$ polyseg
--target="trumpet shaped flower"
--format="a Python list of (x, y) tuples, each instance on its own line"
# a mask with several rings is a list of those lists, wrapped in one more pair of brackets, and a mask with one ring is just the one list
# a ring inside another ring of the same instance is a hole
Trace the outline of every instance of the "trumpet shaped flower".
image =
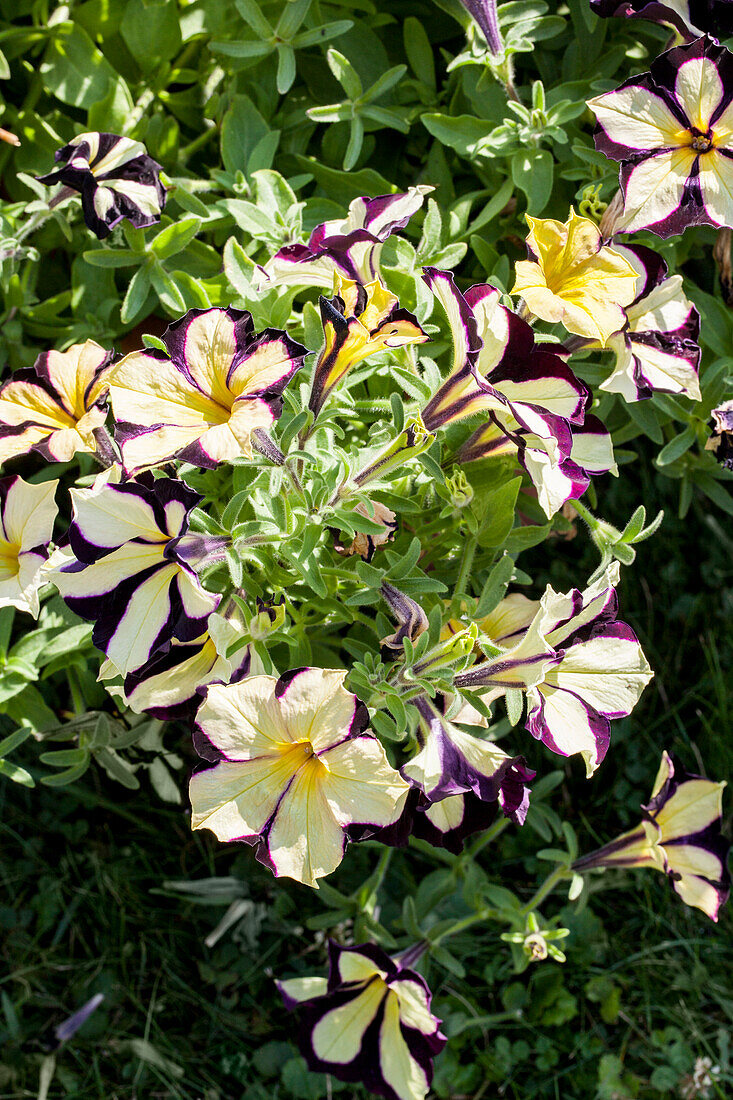
[(586, 870), (597, 867), (650, 867), (664, 872), (685, 904), (700, 909), (716, 922), (720, 907), (728, 899), (730, 888), (727, 860), (730, 845), (721, 834), (722, 794), (726, 782), (714, 782), (681, 769), (665, 750), (649, 803), (642, 806), (643, 818), (641, 824), (598, 850), (577, 860), (573, 869)]
[(374, 282), (380, 275), (379, 260), (384, 241), (405, 226), (422, 205), (425, 197), (433, 187), (418, 185), (403, 193), (379, 196), (373, 199), (362, 197), (353, 200), (346, 218), (323, 223), (314, 229), (307, 244), (291, 244), (284, 247), (260, 269), (260, 287), (289, 285), (333, 288), (335, 276), (364, 285)]
[(489, 285), (476, 285), (461, 295), (450, 273), (427, 267), (423, 278), (447, 313), (453, 339), (454, 354), (451, 372), (423, 410), (422, 419), (429, 432), (470, 417), (482, 416), (484, 423), (457, 452), (456, 461), (465, 462), (492, 455), (516, 454), (537, 488), (540, 503), (549, 517), (568, 499), (580, 497), (589, 484), (591, 474), (615, 469), (610, 437), (598, 420), (584, 415), (591, 395), (559, 355), (535, 344), (531, 326), (501, 304), (499, 292)]
[(61, 166), (47, 175), (39, 177), (40, 182), (51, 184), (59, 182), (81, 194), (83, 216), (88, 227), (100, 238), (105, 238), (120, 221), (127, 218), (134, 226), (143, 227), (159, 222), (166, 200), (166, 192), (158, 177), (162, 167), (150, 157), (142, 143), (112, 133), (86, 132), (78, 135), (55, 154), (55, 159)]
[(729, 0), (653, 0), (590, 0), (591, 7), (600, 17), (612, 17), (641, 18), (670, 26), (684, 39), (690, 40), (709, 32), (720, 38), (726, 38), (733, 34), (733, 11)]
[[(653, 674), (632, 629), (618, 620), (615, 587), (619, 578), (619, 563), (614, 563), (598, 581), (583, 590), (558, 595), (549, 585), (541, 601), (531, 601), (518, 594), (507, 597), (480, 625), (495, 645), (503, 649), (508, 659), (533, 634), (543, 641), (548, 654), (543, 666), (531, 660), (524, 672), (520, 663), (513, 667), (514, 686), (519, 685), (523, 675), (528, 706), (526, 728), (552, 751), (564, 756), (580, 754), (590, 777), (606, 755), (610, 740), (610, 719), (629, 715)], [(456, 687), (486, 688), (486, 702), (505, 692), (494, 671), (500, 657), (495, 657), (456, 677)], [(528, 648), (531, 658), (537, 643)]]
[(348, 1082), (361, 1083), (370, 1091), (389, 1100), (425, 1100), (432, 1080), (432, 1059), (447, 1042), (439, 1030), (441, 1021), (432, 1014), (430, 990), (422, 977), (409, 967), (410, 953), (392, 960), (381, 948), (371, 944), (344, 947), (329, 941), (329, 979), (312, 976), (277, 982), (287, 1008), (297, 1013), (300, 1048), (310, 1068)]
[(624, 198), (624, 211), (615, 223), (615, 230), (626, 232), (649, 229), (663, 238), (683, 232), (688, 225), (733, 225), (733, 58), (728, 50), (709, 37), (702, 37), (687, 45), (675, 47), (655, 59), (648, 72), (630, 79), (614, 91), (593, 98), (587, 103), (597, 117), (596, 148), (621, 163), (620, 182)]
[(395, 821), (401, 812), (409, 787), (391, 767), (380, 743), (366, 732), (368, 713), (362, 702), (344, 689), (345, 671), (306, 667), (279, 677), (254, 675), (234, 685), (211, 685), (197, 716), (199, 753), (215, 763), (213, 767), (195, 774), (191, 781), (192, 829), (208, 828), (222, 841), (242, 840), (257, 847), (257, 858), (276, 873), (316, 887), (319, 878), (331, 873), (342, 860), (350, 828), (359, 825), (359, 836)]
[(700, 328), (699, 314), (682, 290), (682, 278), (679, 274), (667, 278), (667, 267), (662, 258), (645, 246), (618, 246), (618, 251), (628, 257), (638, 270), (637, 294), (633, 302), (625, 309), (626, 321), (622, 330), (611, 337), (607, 344), (617, 358), (612, 374), (601, 383), (600, 389), (620, 393), (628, 402), (650, 398), (655, 392), (678, 394), (697, 401), (701, 399), (699, 380), (700, 347), (697, 342)]
[(91, 489), (71, 490), (72, 520), (68, 533), (69, 544), (47, 572), (70, 608), (80, 617), (95, 622), (92, 639), (123, 677), (147, 664), (153, 655), (168, 648), (173, 639), (187, 643), (203, 635), (210, 613), (216, 609), (220, 597), (205, 590), (188, 561), (204, 537), (188, 534), (188, 514), (201, 498), (181, 482), (170, 478), (119, 483), (119, 466), (99, 475)]
[(429, 339), (412, 314), (399, 307), (397, 298), (378, 279), (366, 285), (336, 277), (337, 294), (332, 300), (321, 296), (320, 305), (324, 334), (324, 343), (315, 366), (309, 405), (316, 417), (333, 390), (356, 364), (378, 352), (424, 342)]
[(622, 328), (625, 321), (623, 308), (633, 300), (636, 290), (636, 270), (624, 255), (605, 244), (595, 222), (577, 215), (571, 207), (568, 222), (526, 216), (530, 229), (527, 242), (530, 259), (515, 264), (515, 283), (511, 293), (521, 295), (531, 313), (548, 322), (562, 324), (568, 332), (596, 340), (604, 347), (610, 336)]
[[(119, 694), (125, 704), (136, 713), (147, 713), (162, 720), (191, 718), (202, 701), (203, 689), (213, 682), (234, 683), (255, 671), (251, 647), (243, 644), (228, 656), (229, 651), (247, 633), (237, 606), (210, 614), (206, 632), (189, 642), (180, 642), (174, 638), (166, 651), (154, 654), (150, 661), (125, 676), (120, 690), (107, 686), (110, 693)], [(102, 667), (99, 679), (107, 681), (120, 674), (109, 659)]]
[(95, 452), (97, 448), (96, 430), (103, 426), (107, 416), (106, 402), (113, 355), (90, 339), (84, 343), (73, 345), (64, 353), (53, 350), (40, 354), (32, 368), (17, 371), (0, 388), (0, 463), (35, 450), (51, 461), (68, 461), (78, 452)]
[(256, 335), (250, 313), (229, 308), (194, 309), (168, 327), (162, 339), (168, 353), (152, 348), (127, 354), (114, 368), (109, 394), (118, 426), (117, 433), (126, 470), (132, 472), (177, 458), (209, 469), (242, 456), (251, 457), (251, 437), (256, 428), (268, 429), (282, 413), (282, 390), (302, 364), (307, 350), (280, 330), (268, 329)]
[(13, 606), (37, 618), (39, 613), (39, 589), (45, 581), (42, 572), (48, 557), (48, 546), (51, 540), (54, 522), (58, 511), (54, 495), (59, 484), (57, 480), (31, 484), (16, 476), (0, 478), (0, 607)]

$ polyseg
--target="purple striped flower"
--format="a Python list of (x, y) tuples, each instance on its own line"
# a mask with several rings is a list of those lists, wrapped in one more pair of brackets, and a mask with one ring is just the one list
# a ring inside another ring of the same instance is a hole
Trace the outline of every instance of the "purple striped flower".
[(311, 1070), (330, 1074), (340, 1080), (362, 1084), (373, 1093), (391, 1100), (425, 1100), (432, 1080), (434, 1056), (444, 1047), (446, 1040), (439, 1030), (441, 1021), (432, 1014), (430, 990), (422, 977), (409, 967), (410, 955), (415, 958), (416, 950), (393, 959), (373, 943), (344, 948), (330, 940), (329, 945), (329, 978), (305, 977), (276, 982), (287, 1008), (297, 1013), (299, 1045)]
[(590, 0), (592, 10), (601, 17), (612, 17), (640, 18), (672, 26), (683, 39), (691, 40), (707, 32), (719, 38), (726, 38), (733, 34), (733, 5), (730, 0), (671, 0), (665, 3), (658, 0)]
[(354, 366), (368, 357), (379, 352), (425, 342), (429, 339), (412, 314), (399, 307), (398, 299), (378, 280), (365, 285), (336, 277), (337, 295), (332, 299), (320, 297), (320, 308), (324, 334), (324, 344), (318, 356), (314, 370), (309, 407), (317, 415), (334, 389)]
[(724, 468), (733, 469), (733, 399), (712, 410), (712, 432), (705, 445), (705, 449), (713, 452), (716, 458)]
[(476, 285), (461, 295), (450, 273), (427, 267), (423, 278), (446, 311), (453, 339), (453, 366), (449, 375), (422, 412), (423, 421), (429, 432), (467, 418), (481, 417), (484, 422), (457, 452), (457, 462), (469, 462), (482, 457), (516, 454), (537, 488), (540, 504), (550, 517), (568, 500), (583, 495), (592, 474), (615, 469), (610, 437), (598, 420), (585, 415), (590, 398), (589, 391), (575, 376), (560, 355), (535, 343), (532, 327), (501, 304), (499, 291), (488, 285)]
[(509, 816), (516, 811), (516, 782), (523, 783), (533, 777), (534, 773), (528, 771), (523, 757), (511, 757), (494, 743), (462, 731), (453, 722), (446, 719), (439, 704), (420, 696), (410, 704), (418, 711), (418, 736), (419, 752), (400, 769), (403, 776), (424, 795), (427, 802), (436, 803), (456, 795), (472, 794), (482, 801), (493, 803), (503, 798), (511, 808)]
[(373, 199), (363, 197), (353, 200), (346, 218), (323, 223), (314, 229), (307, 244), (293, 244), (285, 246), (260, 269), (262, 289), (276, 285), (313, 286), (333, 288), (335, 275), (365, 285), (380, 277), (379, 259), (384, 241), (405, 226), (422, 205), (425, 197), (434, 188), (420, 185), (409, 189), (406, 193), (380, 196)]
[(91, 339), (84, 343), (72, 345), (65, 353), (53, 350), (40, 354), (33, 367), (17, 371), (0, 388), (0, 464), (35, 449), (50, 461), (68, 461), (78, 452), (95, 452), (98, 445), (95, 432), (103, 426), (107, 417), (106, 401), (113, 353), (106, 351)]
[(620, 182), (624, 197), (624, 210), (614, 225), (615, 231), (630, 232), (648, 228), (663, 238), (683, 232), (689, 225), (733, 226), (733, 55), (709, 37), (701, 37), (690, 44), (668, 50), (652, 63), (649, 72), (628, 80), (616, 90), (591, 99), (588, 104), (598, 121), (595, 137), (597, 149), (621, 163)]
[[(147, 713), (162, 720), (192, 719), (202, 700), (203, 691), (210, 683), (236, 683), (254, 670), (250, 645), (239, 645), (229, 656), (229, 651), (247, 635), (240, 610), (232, 604), (226, 610), (214, 612), (208, 617), (207, 632), (190, 642), (179, 642), (174, 638), (166, 651), (155, 653), (148, 662), (125, 676), (120, 689), (108, 685), (109, 694), (120, 694), (124, 703), (136, 713)], [(109, 680), (120, 674), (112, 662), (108, 660), (100, 672), (100, 679)]]
[(43, 572), (48, 556), (48, 546), (51, 541), (54, 523), (58, 512), (55, 495), (59, 480), (48, 481), (37, 484), (27, 483), (18, 476), (0, 477), (0, 607), (13, 606), (37, 618), (40, 610), (38, 593), (45, 580)]
[(701, 352), (698, 343), (700, 320), (699, 313), (683, 293), (681, 275), (667, 276), (667, 264), (652, 250), (641, 245), (628, 246), (616, 245), (617, 251), (626, 256), (638, 272), (637, 295), (633, 302), (625, 308), (626, 323), (623, 329), (608, 340), (607, 345), (616, 355), (613, 373), (601, 384), (600, 389), (620, 393), (628, 402), (648, 399), (656, 392), (678, 394), (699, 402), (701, 398), (698, 374)]
[(61, 166), (47, 175), (39, 177), (40, 182), (51, 184), (59, 182), (81, 194), (83, 215), (87, 226), (100, 238), (106, 237), (123, 218), (141, 228), (158, 222), (166, 201), (166, 192), (158, 177), (162, 167), (150, 157), (142, 143), (111, 133), (87, 132), (76, 136), (71, 142), (56, 152), (55, 159)]
[(257, 429), (268, 429), (282, 413), (282, 390), (302, 364), (308, 350), (280, 330), (268, 329), (256, 335), (250, 313), (230, 308), (194, 309), (168, 327), (162, 339), (168, 354), (156, 348), (129, 353), (115, 366), (109, 389), (125, 468), (129, 473), (177, 458), (209, 469), (242, 456), (251, 457), (251, 434)]
[[(507, 658), (517, 653), (530, 635), (541, 638), (553, 657), (540, 666), (529, 665), (525, 691), (528, 705), (526, 728), (552, 751), (564, 756), (581, 754), (589, 777), (605, 757), (610, 740), (610, 719), (628, 716), (653, 675), (634, 633), (626, 624), (618, 621), (615, 587), (619, 577), (618, 563), (614, 563), (599, 580), (582, 592), (576, 589), (566, 594), (557, 594), (549, 585), (541, 601), (531, 601), (519, 594), (509, 596), (479, 625), (495, 645), (504, 649)], [(456, 677), (456, 687), (487, 688), (484, 698), (487, 703), (505, 692), (497, 681), (495, 668), (501, 657), (495, 657)], [(513, 667), (515, 682), (520, 681), (522, 665)], [(537, 643), (529, 647), (530, 656)]]
[(210, 686), (197, 716), (196, 748), (214, 766), (193, 776), (190, 787), (193, 829), (208, 828), (222, 841), (240, 840), (255, 846), (257, 858), (278, 876), (290, 877), (313, 887), (341, 863), (351, 828), (356, 826), (359, 839), (398, 819), (409, 787), (390, 766), (381, 743), (365, 731), (369, 716), (366, 707), (343, 687), (345, 671), (305, 667), (279, 677), (253, 675), (236, 684)]
[(723, 782), (714, 782), (681, 769), (665, 750), (649, 803), (642, 806), (644, 816), (641, 824), (598, 850), (577, 860), (573, 869), (586, 870), (598, 867), (651, 867), (664, 872), (685, 904), (700, 909), (717, 922), (720, 907), (729, 898), (730, 882), (727, 864), (730, 845), (721, 832)]
[(115, 483), (121, 471), (116, 467), (99, 475), (91, 489), (71, 490), (72, 520), (68, 533), (69, 546), (62, 551), (48, 574), (71, 609), (82, 618), (95, 622), (92, 638), (123, 677), (147, 664), (156, 653), (166, 650), (172, 641), (190, 642), (204, 634), (209, 615), (215, 610), (221, 597), (205, 590), (187, 560), (194, 543), (205, 536), (187, 535), (189, 513), (201, 498), (180, 481), (166, 478)]

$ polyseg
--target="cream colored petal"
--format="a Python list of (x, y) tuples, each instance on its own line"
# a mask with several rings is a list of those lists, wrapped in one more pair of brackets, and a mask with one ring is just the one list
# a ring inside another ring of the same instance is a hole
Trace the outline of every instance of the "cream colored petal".
[(688, 135), (662, 98), (656, 95), (640, 84), (601, 95), (588, 101), (588, 105), (611, 140), (618, 144), (641, 151), (677, 146), (688, 140)]
[(682, 200), (684, 189), (693, 167), (697, 154), (689, 147), (677, 148), (647, 158), (635, 167), (629, 177), (626, 190), (624, 211), (617, 223), (617, 228), (630, 232), (648, 227), (662, 221), (677, 210)]
[(463, 820), (465, 809), (464, 795), (459, 794), (450, 796), (438, 802), (432, 803), (425, 809), (425, 815), (432, 824), (442, 832), (448, 832), (458, 827)]
[(152, 430), (126, 440), (121, 446), (122, 457), (127, 471), (134, 473), (169, 460), (186, 447), (198, 440), (207, 429), (206, 423), (186, 426), (171, 425)]
[(305, 977), (279, 981), (277, 984), (282, 993), (294, 1002), (301, 1002), (326, 994), (328, 990), (328, 979), (316, 976)]
[(7, 538), (18, 546), (20, 550), (29, 550), (40, 545), (46, 545), (50, 542), (58, 509), (55, 499), (55, 494), (59, 484), (58, 480), (48, 481), (37, 484), (27, 483), (18, 477), (7, 493), (2, 520)]
[(32, 425), (21, 433), (0, 438), (0, 464), (4, 464), (11, 459), (27, 453), (31, 450), (34, 445), (47, 438), (51, 430), (47, 427), (39, 427)]
[(160, 529), (152, 506), (138, 495), (120, 491), (118, 487), (103, 482), (88, 489), (70, 489), (74, 518), (85, 540), (97, 546), (110, 548), (120, 546), (134, 539), (140, 539), (150, 542), (162, 543), (167, 536)]
[(699, 180), (704, 204), (711, 219), (719, 225), (733, 226), (733, 157), (719, 152), (714, 147), (699, 159)]
[(286, 344), (282, 339), (271, 339), (256, 349), (253, 353), (242, 360), (230, 374), (228, 386), (232, 394), (237, 398), (243, 394), (259, 393), (276, 386), (291, 370), (292, 360)]
[(308, 668), (299, 672), (286, 687), (279, 701), (283, 722), (292, 741), (309, 741), (317, 753), (342, 740), (349, 734), (357, 701), (354, 695), (346, 691), (343, 685), (346, 675), (344, 670)]
[[(644, 377), (652, 389), (683, 395), (695, 401), (701, 400), (701, 395), (698, 374), (687, 358), (666, 353), (650, 345), (632, 340), (631, 349), (639, 361)], [(601, 388), (613, 391), (613, 385), (604, 384)], [(605, 381), (610, 384), (614, 376)]]
[(425, 1035), (433, 1035), (436, 1030), (436, 1021), (430, 1010), (428, 1002), (428, 996), (423, 986), (415, 981), (405, 979), (390, 983), (390, 990), (398, 996), (401, 1021), (407, 1026), (419, 1031)]
[(324, 793), (322, 781), (324, 768), (316, 757), (311, 756), (298, 772), (280, 804), (268, 837), (268, 851), (277, 875), (291, 878), (316, 888), (318, 879), (332, 873), (344, 858), (345, 838), (341, 826), (335, 819)]
[(190, 783), (189, 791), (192, 808), (191, 829), (207, 828), (211, 830), (221, 842), (259, 835), (272, 816), (293, 774), (293, 761), (288, 757), (275, 756), (259, 758), (244, 762), (223, 761), (208, 769), (194, 774)]
[[(133, 352), (124, 357), (112, 370), (110, 385), (110, 396), (115, 420), (146, 426), (165, 425), (203, 429), (212, 424), (228, 421), (231, 399), (224, 388), (218, 387), (217, 394), (222, 400), (212, 398), (207, 391), (201, 393), (171, 361), (155, 357), (144, 352)], [(202, 382), (206, 380), (205, 361), (199, 372)]]
[(383, 982), (375, 980), (351, 1000), (325, 1014), (318, 1022), (312, 1032), (311, 1041), (314, 1052), (321, 1061), (344, 1065), (353, 1061), (359, 1053), (363, 1042), (365, 1032), (374, 1019), (386, 994), (386, 988)]
[(726, 782), (714, 782), (704, 779), (691, 779), (681, 783), (655, 816), (655, 820), (661, 831), (661, 843), (664, 844), (674, 839), (690, 836), (701, 831), (720, 819), (722, 815), (722, 793)]
[(528, 694), (528, 708), (530, 715), (542, 699), (544, 724), (551, 735), (555, 751), (565, 756), (580, 755), (585, 762), (587, 778), (592, 776), (599, 764), (599, 748), (595, 733), (590, 724), (588, 713), (581, 700), (569, 691), (559, 690), (546, 683), (534, 689)]
[(386, 978), (386, 972), (377, 967), (373, 960), (358, 951), (346, 951), (339, 955), (338, 963), (339, 977), (342, 982), (367, 982), (376, 975), (382, 978)]
[[(178, 571), (178, 566), (172, 565), (160, 569), (137, 587), (127, 606), (107, 647), (108, 656), (124, 675), (135, 670), (150, 659), (155, 641), (166, 623), (170, 614), (170, 586)], [(97, 564), (104, 564), (106, 559)]]
[(670, 755), (664, 749), (660, 764), (653, 787), (651, 797), (652, 799), (657, 796), (664, 785), (674, 774), (674, 766)]
[(52, 431), (61, 428), (74, 428), (75, 418), (37, 384), (29, 381), (10, 381), (0, 390), (0, 423), (8, 425), (19, 425), (28, 421)]
[(675, 82), (675, 94), (692, 126), (704, 133), (708, 130), (712, 116), (721, 101), (725, 90), (716, 65), (711, 59), (704, 57), (688, 59), (679, 67)]
[(409, 786), (389, 764), (383, 747), (375, 738), (362, 736), (345, 742), (321, 754), (320, 759), (327, 770), (320, 783), (323, 794), (336, 821), (343, 826), (353, 823), (365, 823), (383, 826), (396, 821), (403, 808)]
[(649, 331), (672, 332), (681, 327), (687, 322), (694, 307), (692, 302), (684, 294), (681, 275), (674, 275), (665, 279), (636, 304), (627, 307), (626, 311), (630, 332), (645, 332)]
[(427, 1095), (429, 1085), (423, 1068), (413, 1057), (400, 1029), (400, 1007), (396, 994), (388, 994), (385, 1006), (384, 1015), (380, 1031), (380, 1064), (383, 1078), (401, 1100), (423, 1100)]
[(700, 909), (713, 920), (717, 920), (721, 900), (716, 888), (702, 878), (685, 874), (682, 879), (673, 882), (673, 887), (685, 904)]
[(280, 751), (277, 747), (289, 744), (289, 738), (282, 722), (274, 691), (277, 679), (271, 676), (258, 675), (250, 677), (237, 684), (210, 686), (197, 715), (197, 723), (214, 746), (230, 760), (246, 760)]
[(630, 714), (653, 674), (638, 642), (623, 638), (600, 636), (589, 640), (572, 645), (565, 651), (561, 662), (547, 672), (544, 683), (576, 694), (589, 705), (609, 717)]
[(521, 593), (513, 593), (500, 602), (491, 614), (480, 620), (481, 629), (494, 641), (500, 645), (505, 644), (510, 637), (527, 629), (540, 607), (539, 601), (530, 600)]
[(74, 344), (64, 352), (53, 350), (48, 353), (46, 364), (51, 382), (61, 397), (67, 411), (78, 421), (87, 410), (86, 391), (93, 381), (95, 373), (108, 354), (102, 347), (91, 339), (84, 343)]

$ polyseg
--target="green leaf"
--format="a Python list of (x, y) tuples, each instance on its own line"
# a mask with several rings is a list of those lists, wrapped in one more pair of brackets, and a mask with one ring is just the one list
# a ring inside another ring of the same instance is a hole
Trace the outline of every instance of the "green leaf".
[(136, 271), (131, 280), (122, 305), (120, 315), (123, 324), (130, 324), (136, 320), (143, 311), (151, 285), (150, 270), (150, 263), (145, 263)]
[(360, 77), (347, 58), (334, 48), (329, 48), (327, 52), (327, 62), (332, 73), (342, 86), (348, 97), (352, 100), (358, 99), (363, 94), (363, 86)]
[(161, 260), (167, 259), (182, 251), (195, 238), (201, 227), (201, 220), (195, 217), (188, 217), (172, 224), (159, 231), (149, 244), (150, 250)]
[(0, 774), (18, 784), (31, 788), (35, 786), (35, 782), (32, 775), (25, 769), (18, 765), (4, 759), (0, 759)]
[(235, 95), (230, 106), (224, 114), (221, 130), (221, 149), (224, 166), (229, 173), (245, 172), (251, 154), (263, 137), (270, 133), (271, 128), (247, 95)]
[(150, 277), (152, 285), (162, 305), (172, 314), (179, 314), (184, 312), (186, 308), (185, 300), (170, 274), (158, 263), (154, 263), (150, 269)]
[(658, 454), (656, 458), (656, 464), (663, 467), (674, 462), (684, 454), (690, 448), (697, 438), (697, 434), (694, 425), (689, 425), (681, 434), (677, 436), (664, 446)]
[(277, 70), (276, 85), (278, 92), (282, 95), (288, 92), (295, 80), (296, 74), (296, 60), (294, 51), (291, 46), (284, 44), (280, 44), (277, 48), (278, 66)]
[(403, 42), (406, 55), (415, 76), (434, 90), (436, 87), (436, 74), (432, 46), (422, 22), (414, 16), (409, 16), (404, 20), (403, 29)]
[(524, 192), (527, 198), (528, 214), (537, 215), (543, 211), (550, 197), (553, 187), (554, 160), (550, 151), (538, 149), (524, 149), (514, 154), (511, 163), (512, 178), (517, 187)]
[(513, 529), (516, 502), (522, 479), (519, 475), (492, 492), (482, 494), (479, 500), (483, 517), (478, 532), (479, 545), (483, 547), (500, 546)]
[(494, 565), (483, 587), (476, 610), (476, 618), (480, 619), (490, 614), (501, 601), (514, 573), (514, 561), (509, 554), (505, 553), (501, 559)]
[(104, 100), (113, 90), (118, 81), (118, 75), (84, 30), (78, 25), (62, 24), (50, 40), (41, 67), (46, 89), (63, 102), (77, 108), (87, 109)]
[(127, 0), (120, 26), (121, 35), (139, 67), (146, 74), (160, 69), (162, 62), (170, 61), (181, 47), (182, 41), (179, 17), (177, 6), (166, 0)]
[(81, 254), (84, 261), (95, 267), (104, 268), (117, 268), (133, 266), (139, 264), (141, 260), (141, 255), (131, 250), (121, 249), (116, 250), (103, 248), (87, 251)]

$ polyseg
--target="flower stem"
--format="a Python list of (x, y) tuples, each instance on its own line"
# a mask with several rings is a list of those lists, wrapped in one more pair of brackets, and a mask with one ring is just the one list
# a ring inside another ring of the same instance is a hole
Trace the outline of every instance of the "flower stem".
[(455, 584), (453, 598), (456, 599), (465, 593), (466, 586), (478, 546), (478, 540), (476, 536), (466, 539), (464, 547), (458, 574)]
[(537, 908), (552, 891), (562, 880), (570, 877), (572, 873), (569, 866), (565, 864), (559, 864), (546, 879), (526, 905), (522, 908), (521, 913), (526, 916), (527, 914)]
[(430, 940), (430, 948), (436, 946), (446, 938), (457, 934), (469, 928), (478, 923), (485, 922), (490, 919), (494, 914), (494, 910), (487, 908), (467, 917), (461, 919), (457, 921), (451, 926), (440, 933), (434, 938)]

